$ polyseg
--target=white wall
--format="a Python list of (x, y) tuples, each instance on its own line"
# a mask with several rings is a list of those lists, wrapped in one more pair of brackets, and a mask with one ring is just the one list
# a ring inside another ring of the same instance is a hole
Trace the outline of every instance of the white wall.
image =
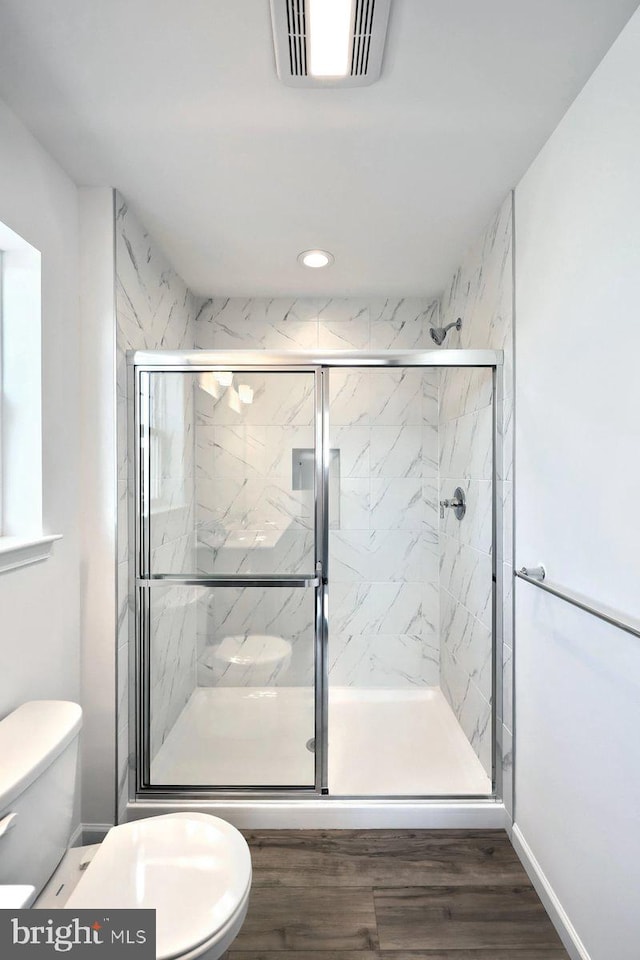
[[(516, 189), (516, 566), (545, 561), (549, 579), (638, 618), (640, 517), (636, 503), (640, 455), (640, 15), (636, 13)], [(636, 907), (640, 880), (640, 641), (518, 581), (516, 591), (516, 825), (583, 944), (583, 954), (595, 960), (636, 960), (640, 946), (640, 913)]]
[(28, 698), (58, 698), (79, 699), (80, 588), (79, 565), (80, 375), (78, 305), (78, 212), (76, 187), (1, 101), (0, 106), (0, 219), (42, 253), (42, 320), (43, 514), (44, 533), (63, 533), (49, 560), (0, 575), (0, 717)]
[(85, 188), (80, 191), (80, 232), (82, 389), (81, 420), (83, 453), (81, 502), (83, 511), (81, 624), (82, 628), (82, 700), (86, 705), (82, 743), (82, 815), (84, 823), (94, 825), (114, 823), (116, 796), (115, 776), (116, 686), (115, 674), (116, 626), (116, 425), (114, 207), (114, 192), (108, 188)]

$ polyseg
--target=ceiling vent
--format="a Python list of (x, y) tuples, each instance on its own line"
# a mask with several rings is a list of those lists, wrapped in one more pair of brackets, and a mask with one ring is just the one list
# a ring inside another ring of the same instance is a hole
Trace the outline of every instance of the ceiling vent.
[(391, 0), (352, 0), (351, 6), (347, 74), (338, 76), (314, 76), (311, 69), (310, 7), (314, 0), (271, 0), (271, 10), (278, 77), (287, 85), (305, 87), (341, 87), (370, 85), (380, 77)]

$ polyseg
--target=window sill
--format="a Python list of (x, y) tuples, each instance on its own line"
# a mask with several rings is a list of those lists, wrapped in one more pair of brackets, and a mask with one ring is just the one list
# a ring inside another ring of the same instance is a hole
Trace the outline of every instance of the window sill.
[(62, 535), (50, 535), (33, 538), (0, 537), (0, 573), (46, 560), (50, 555), (55, 542), (62, 539)]

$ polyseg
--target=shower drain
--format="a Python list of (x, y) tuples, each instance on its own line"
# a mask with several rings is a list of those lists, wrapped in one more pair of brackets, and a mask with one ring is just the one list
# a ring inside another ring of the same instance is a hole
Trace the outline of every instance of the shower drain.
[(310, 738), (306, 743), (306, 749), (313, 753), (315, 752), (315, 738)]

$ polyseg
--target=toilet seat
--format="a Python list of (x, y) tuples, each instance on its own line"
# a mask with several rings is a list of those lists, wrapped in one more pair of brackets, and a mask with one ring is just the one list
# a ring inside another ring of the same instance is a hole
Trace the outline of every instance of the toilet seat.
[(219, 944), (222, 952), (232, 941), (239, 930), (246, 913), (251, 883), (251, 859), (246, 841), (232, 825), (214, 816), (197, 813), (175, 813), (126, 823), (111, 829), (66, 904), (70, 909), (133, 908), (156, 909), (156, 955), (159, 960), (192, 960)]
[[(228, 923), (209, 940), (199, 945), (191, 951), (180, 956), (177, 960), (196, 960), (200, 959), (208, 960), (209, 956), (219, 958), (229, 949), (239, 932), (246, 916), (249, 900), (250, 889), (246, 891), (245, 899), (238, 912), (230, 919)], [(215, 953), (210, 955), (208, 951), (215, 947)]]

